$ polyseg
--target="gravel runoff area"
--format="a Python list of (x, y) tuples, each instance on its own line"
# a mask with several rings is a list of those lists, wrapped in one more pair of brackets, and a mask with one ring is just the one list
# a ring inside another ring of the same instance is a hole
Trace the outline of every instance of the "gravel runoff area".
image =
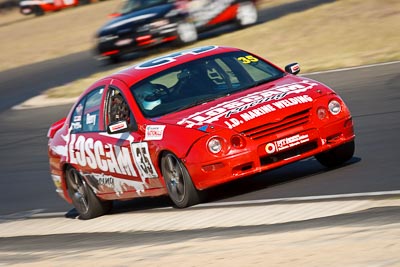
[(56, 216), (45, 217), (37, 215), (27, 219), (18, 219), (11, 217), (0, 217), (0, 266), (72, 266), (76, 264), (83, 266), (295, 266), (400, 266), (400, 243), (398, 239), (400, 235), (400, 198), (396, 196), (383, 198), (346, 199), (287, 203), (285, 202), (252, 204), (248, 203), (236, 204), (230, 206), (202, 205), (183, 210), (168, 208), (144, 211), (138, 211), (113, 214), (87, 221)]

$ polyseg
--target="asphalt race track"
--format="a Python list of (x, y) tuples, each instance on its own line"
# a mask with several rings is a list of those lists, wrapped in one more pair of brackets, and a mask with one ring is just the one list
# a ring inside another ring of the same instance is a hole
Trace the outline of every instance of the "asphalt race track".
[[(390, 191), (400, 190), (399, 154), (400, 148), (400, 85), (399, 62), (386, 65), (308, 75), (310, 78), (321, 81), (335, 89), (347, 103), (353, 113), (356, 135), (356, 153), (352, 160), (346, 165), (336, 169), (326, 169), (313, 159), (307, 160), (257, 176), (235, 182), (209, 190), (208, 203), (315, 196)], [(15, 104), (15, 99), (7, 99), (7, 90), (17, 90), (28, 84), (28, 80), (14, 80), (14, 88), (1, 88), (2, 109), (0, 115), (0, 147), (2, 152), (0, 156), (1, 167), (0, 186), (0, 216), (8, 216), (12, 214), (17, 217), (39, 212), (57, 212), (66, 213), (72, 208), (56, 195), (48, 170), (46, 133), (50, 124), (67, 113), (69, 105), (64, 106), (24, 110), (13, 110), (8, 108)], [(136, 200), (117, 205), (120, 212), (167, 206), (166, 198)], [(35, 83), (46, 82), (45, 72), (36, 78)], [(62, 76), (53, 77), (52, 81), (56, 83), (58, 79), (67, 79), (68, 71)], [(1, 72), (0, 78), (4, 77)]]

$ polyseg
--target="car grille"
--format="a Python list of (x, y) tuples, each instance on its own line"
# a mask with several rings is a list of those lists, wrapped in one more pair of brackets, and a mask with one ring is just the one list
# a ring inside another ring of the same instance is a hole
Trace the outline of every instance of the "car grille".
[(251, 139), (255, 140), (277, 133), (299, 126), (303, 125), (308, 123), (310, 118), (310, 109), (306, 109), (304, 110), (290, 115), (277, 122), (268, 123), (243, 131), (242, 133)]

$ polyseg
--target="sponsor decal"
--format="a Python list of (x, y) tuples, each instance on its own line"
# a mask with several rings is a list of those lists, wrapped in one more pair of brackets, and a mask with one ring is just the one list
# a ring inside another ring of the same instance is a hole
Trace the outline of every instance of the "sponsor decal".
[(83, 107), (82, 103), (78, 103), (80, 104), (76, 107), (76, 113), (81, 113), (83, 111)]
[(301, 95), (303, 96), (298, 96), (286, 99), (279, 101), (273, 103), (274, 106), (279, 109), (283, 109), (287, 107), (294, 106), (300, 104), (312, 102), (313, 100), (310, 96), (306, 95)]
[(126, 121), (122, 121), (120, 122), (109, 126), (110, 132), (115, 132), (119, 130), (128, 128), (127, 123)]
[(145, 69), (162, 66), (176, 61), (179, 57), (191, 54), (192, 55), (197, 55), (208, 52), (217, 48), (217, 46), (204, 46), (206, 47), (201, 47), (188, 50), (181, 51), (157, 58), (147, 61), (136, 66), (135, 65), (135, 69)]
[(81, 116), (74, 116), (73, 118), (73, 122), (80, 122), (81, 120)]
[(115, 178), (110, 176), (103, 176), (98, 179), (98, 184), (100, 185), (104, 185), (112, 187), (114, 187), (115, 182), (114, 181)]
[[(292, 94), (299, 94), (307, 91), (318, 85), (317, 83), (306, 80), (302, 80), (304, 81), (283, 85), (281, 86), (252, 93), (230, 101), (223, 102), (211, 108), (193, 114), (188, 117), (181, 120), (177, 124), (190, 128), (197, 126), (201, 126), (205, 124), (210, 124), (223, 118), (225, 124), (231, 129), (250, 119), (266, 114), (277, 109), (281, 109), (302, 103), (312, 102), (312, 98), (307, 95), (298, 96), (287, 99), (282, 99)], [(241, 119), (231, 118), (231, 116), (236, 114), (243, 114), (242, 121)]]
[(134, 157), (135, 163), (139, 171), (141, 177), (143, 181), (147, 178), (157, 178), (158, 176), (156, 171), (153, 165), (151, 160), (147, 142), (143, 142), (139, 143), (132, 143), (131, 145), (132, 153)]
[(137, 173), (134, 167), (132, 158), (129, 149), (125, 147), (117, 146), (110, 144), (104, 144), (99, 140), (94, 141), (94, 138), (86, 138), (82, 135), (78, 137), (72, 133), (68, 147), (69, 157), (69, 161), (74, 164), (77, 164), (83, 167), (87, 166), (94, 170), (101, 170), (101, 171), (137, 177)]
[(80, 122), (73, 122), (72, 121), (71, 126), (73, 130), (78, 130), (82, 128), (82, 126)]
[[(99, 186), (104, 186), (113, 189), (117, 196), (121, 196), (124, 192), (129, 191), (130, 191), (129, 187), (134, 189), (139, 195), (145, 190), (145, 186), (146, 185), (141, 182), (124, 179), (118, 178), (113, 176), (101, 174), (86, 174), (86, 175), (82, 173), (82, 175), (92, 179), (96, 180)], [(96, 194), (97, 192), (98, 194), (101, 189), (99, 188), (93, 188)]]
[(97, 118), (96, 114), (92, 115), (88, 113), (86, 116), (86, 124), (88, 125), (93, 124), (91, 125), (96, 125), (96, 116)]
[(292, 66), (291, 65), (291, 70), (293, 73), (299, 70), (299, 65), (297, 64)]
[(144, 184), (146, 178), (157, 178), (158, 175), (152, 162), (148, 148), (148, 144), (146, 142), (140, 143), (131, 143), (131, 150), (128, 148), (110, 144), (104, 144), (99, 140), (94, 141), (94, 138), (87, 138), (81, 135), (77, 137), (75, 134), (71, 134), (70, 141), (68, 145), (68, 152), (69, 162), (79, 165), (83, 167), (88, 167), (94, 170), (135, 177), (140, 177)]
[(309, 141), (309, 135), (307, 134), (298, 134), (293, 136), (285, 138), (266, 144), (265, 149), (265, 150), (268, 154), (272, 154), (276, 152), (279, 152), (298, 145)]
[(146, 128), (145, 135), (145, 139), (143, 140), (162, 140), (165, 127), (167, 127), (164, 125), (147, 125)]
[(55, 186), (57, 187), (55, 188), (61, 188), (62, 183), (61, 178), (59, 175), (51, 174), (51, 176)]

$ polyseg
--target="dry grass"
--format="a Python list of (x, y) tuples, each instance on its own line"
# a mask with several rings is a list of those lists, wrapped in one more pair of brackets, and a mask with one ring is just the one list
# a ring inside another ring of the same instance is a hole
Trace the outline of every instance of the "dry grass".
[(0, 46), (2, 52), (0, 64), (0, 71), (42, 61), (59, 57), (78, 52), (89, 50), (94, 46), (94, 38), (96, 30), (106, 22), (108, 14), (115, 10), (119, 0), (109, 0), (103, 2), (95, 3), (90, 5), (67, 9), (57, 12), (47, 14), (41, 17), (25, 16), (18, 14), (18, 10), (14, 10), (0, 19), (0, 36), (3, 37)]
[[(109, 0), (89, 5), (66, 9), (59, 12), (48, 13), (41, 17), (19, 15), (19, 10), (15, 9), (10, 12), (0, 14), (0, 36), (3, 37), (0, 46), (2, 52), (0, 64), (0, 71), (59, 57), (74, 53), (92, 49), (95, 44), (94, 36), (96, 32), (107, 20), (109, 14), (116, 10), (121, 0)], [(282, 3), (298, 1), (299, 0), (262, 0), (261, 7), (273, 6)]]
[[(263, 56), (282, 66), (294, 61), (300, 62), (304, 73), (305, 72), (396, 60), (400, 60), (400, 0), (345, 0), (322, 5), (306, 11), (292, 14), (249, 28), (198, 42), (192, 46), (197, 46), (213, 44), (239, 47)], [(0, 70), (28, 62), (35, 62), (43, 60), (47, 57), (55, 57), (89, 49), (93, 46), (91, 36), (100, 25), (104, 23), (107, 14), (118, 4), (117, 0), (110, 0), (93, 5), (67, 10), (39, 18), (26, 20), (4, 27), (0, 27), (0, 36), (9, 36), (6, 42), (1, 44), (2, 51), (12, 51), (2, 55), (3, 59), (0, 63)], [(80, 81), (78, 86), (74, 83), (66, 86), (68, 90), (63, 87), (50, 90), (49, 95), (59, 97), (65, 96), (66, 91), (70, 92), (70, 96), (76, 96), (86, 87), (99, 77), (109, 73), (99, 73)], [(279, 3), (296, 1), (292, 0), (279, 1), (263, 0), (262, 6), (275, 5)], [(30, 32), (26, 30), (29, 22)], [(54, 34), (57, 28), (58, 34)]]

